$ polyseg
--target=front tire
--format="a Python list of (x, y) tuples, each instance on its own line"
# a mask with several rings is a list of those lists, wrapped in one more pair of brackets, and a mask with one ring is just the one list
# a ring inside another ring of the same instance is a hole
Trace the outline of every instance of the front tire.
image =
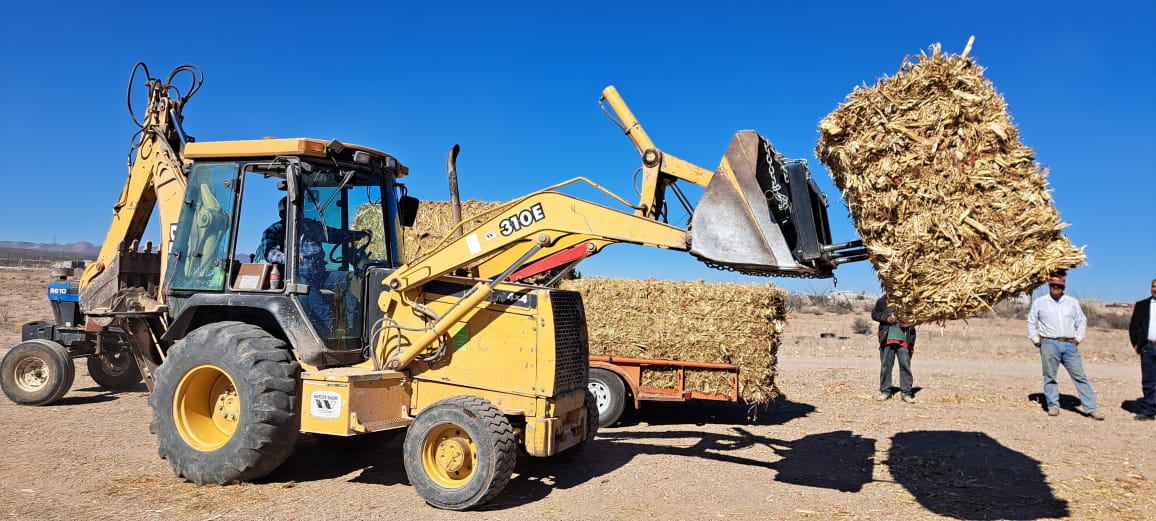
[(142, 376), (130, 351), (107, 351), (99, 355), (87, 356), (87, 366), (90, 377), (99, 385), (106, 390), (117, 391), (129, 389), (141, 382)]
[(408, 429), (403, 448), (405, 469), (410, 482), (425, 501), (434, 507), (453, 510), (465, 510), (484, 503), (497, 495), (508, 483), (515, 467), (517, 457), (515, 437), (508, 419), (488, 401), (480, 397), (458, 396), (439, 401), (422, 411)]
[(74, 363), (67, 349), (58, 343), (44, 339), (31, 339), (20, 344), (10, 350), (0, 362), (0, 387), (8, 398), (17, 404), (35, 406), (49, 405), (58, 401), (68, 392), (74, 380), (75, 372)]
[(300, 369), (284, 342), (256, 326), (238, 322), (218, 322), (198, 328), (176, 344), (156, 372), (154, 389), (149, 401), (153, 411), (152, 431), (158, 436), (159, 455), (170, 462), (175, 474), (200, 485), (210, 483), (227, 484), (257, 479), (266, 476), (287, 459), (292, 452), (298, 433), (298, 416), (295, 410), (297, 382)]
[(595, 397), (597, 405), (599, 427), (607, 427), (619, 421), (625, 409), (626, 392), (624, 383), (618, 375), (610, 371), (599, 368), (591, 368), (589, 374), (588, 388)]

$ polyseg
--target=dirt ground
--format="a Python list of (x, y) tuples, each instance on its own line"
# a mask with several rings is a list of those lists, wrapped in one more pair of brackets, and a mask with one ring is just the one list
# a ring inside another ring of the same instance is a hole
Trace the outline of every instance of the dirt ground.
[[(113, 395), (99, 390), (80, 365), (72, 391), (54, 407), (20, 407), (0, 397), (0, 518), (18, 520), (71, 519), (179, 520), (374, 519), (400, 516), (411, 519), (561, 520), (584, 519), (1151, 519), (1156, 518), (1156, 422), (1136, 422), (1130, 412), (1140, 391), (1138, 363), (1127, 344), (1125, 331), (1092, 329), (1081, 348), (1107, 421), (1097, 422), (1080, 414), (1071, 380), (1062, 375), (1063, 414), (1049, 418), (1039, 405), (1040, 373), (1037, 351), (1026, 341), (1022, 320), (988, 319), (923, 327), (914, 363), (918, 403), (877, 402), (878, 355), (870, 336), (851, 334), (853, 321), (859, 314), (794, 314), (780, 352), (778, 384), (784, 395), (753, 423), (742, 406), (715, 403), (649, 404), (620, 425), (602, 430), (589, 450), (569, 466), (522, 460), (507, 490), (481, 511), (458, 513), (439, 511), (425, 505), (408, 483), (400, 459), (400, 436), (374, 452), (353, 453), (325, 450), (312, 436), (302, 436), (291, 460), (259, 483), (198, 487), (173, 476), (168, 464), (157, 457), (145, 388)], [(18, 343), (21, 322), (50, 316), (43, 294), (47, 272), (0, 269), (0, 353)]]

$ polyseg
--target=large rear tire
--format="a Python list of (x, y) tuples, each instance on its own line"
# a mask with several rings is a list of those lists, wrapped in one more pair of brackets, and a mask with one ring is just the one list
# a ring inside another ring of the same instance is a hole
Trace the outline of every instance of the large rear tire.
[(434, 507), (453, 510), (465, 510), (484, 503), (497, 495), (508, 483), (515, 467), (517, 456), (517, 445), (511, 425), (506, 417), (488, 401), (480, 397), (458, 396), (439, 401), (422, 411), (408, 429), (403, 448), (405, 469), (410, 482), (425, 501)]
[(115, 391), (129, 389), (141, 382), (142, 377), (132, 353), (126, 350), (124, 351), (106, 351), (100, 355), (87, 356), (87, 366), (90, 377), (99, 385), (106, 390)]
[(300, 369), (284, 342), (256, 326), (238, 322), (218, 322), (198, 328), (176, 344), (156, 372), (154, 389), (149, 401), (153, 411), (152, 431), (158, 436), (159, 455), (170, 462), (175, 474), (200, 485), (211, 483), (226, 484), (257, 479), (268, 475), (291, 455), (298, 433), (299, 418), (295, 409), (297, 382)]
[(31, 339), (20, 344), (10, 350), (0, 362), (0, 387), (8, 398), (17, 404), (35, 406), (49, 405), (58, 401), (66, 394), (72, 385), (75, 374), (74, 363), (67, 349), (58, 343), (44, 339)]
[(594, 395), (597, 405), (599, 427), (607, 427), (619, 421), (625, 409), (626, 394), (625, 385), (621, 378), (613, 372), (599, 368), (591, 368), (589, 374), (588, 389)]

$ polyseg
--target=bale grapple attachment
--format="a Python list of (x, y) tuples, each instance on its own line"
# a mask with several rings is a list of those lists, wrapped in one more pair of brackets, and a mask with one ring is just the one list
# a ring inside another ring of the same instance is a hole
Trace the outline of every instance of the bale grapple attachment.
[(865, 258), (865, 253), (858, 243), (832, 245), (826, 211), (828, 200), (812, 179), (805, 161), (786, 161), (766, 138), (753, 131), (741, 131), (735, 134), (719, 166), (705, 188), (705, 192), (694, 210), (691, 227), (691, 253), (710, 266), (756, 275), (815, 277), (831, 277), (837, 264)]
[[(765, 276), (832, 277), (834, 268), (841, 263), (867, 259), (866, 252), (860, 241), (832, 244), (826, 210), (829, 201), (812, 179), (805, 161), (786, 161), (766, 138), (753, 131), (740, 131), (735, 134), (717, 170), (712, 172), (659, 150), (614, 87), (607, 86), (601, 99), (609, 104), (614, 114), (611, 118), (635, 145), (643, 160), (640, 200), (635, 215), (655, 219), (665, 216), (666, 190), (671, 188), (692, 217), (689, 233), (690, 253), (712, 267)], [(693, 208), (677, 186), (679, 179), (705, 188), (703, 196)]]

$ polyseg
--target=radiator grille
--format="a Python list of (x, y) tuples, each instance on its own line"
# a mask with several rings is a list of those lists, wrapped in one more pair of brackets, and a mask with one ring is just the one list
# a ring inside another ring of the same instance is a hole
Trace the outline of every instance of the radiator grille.
[(588, 374), (588, 341), (585, 317), (581, 297), (578, 292), (559, 290), (549, 292), (554, 321), (556, 366), (555, 373), (555, 393), (559, 394), (576, 389), (581, 389), (586, 386)]

